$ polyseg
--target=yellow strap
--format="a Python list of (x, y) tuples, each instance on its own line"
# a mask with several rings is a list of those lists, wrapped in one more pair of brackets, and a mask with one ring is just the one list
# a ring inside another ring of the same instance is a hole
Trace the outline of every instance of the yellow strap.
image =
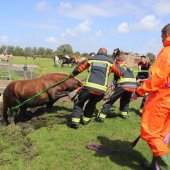
[(117, 82), (117, 83), (121, 83), (128, 82), (136, 83), (136, 79), (134, 78), (120, 78)]
[[(127, 62), (122, 62), (124, 63), (120, 64), (120, 66), (124, 66)], [(127, 69), (126, 66), (125, 68)]]
[(108, 90), (107, 89), (107, 88), (108, 87), (97, 84), (89, 82), (85, 82), (84, 85), (85, 86), (91, 87), (97, 89), (104, 91)]
[[(108, 62), (109, 61), (95, 60), (88, 60), (89, 65), (90, 63), (90, 68), (89, 69), (90, 71), (88, 75), (87, 80), (84, 84), (86, 86), (87, 86), (99, 89), (99, 90), (106, 91), (107, 89), (108, 77), (110, 69), (111, 66), (112, 68), (112, 63)], [(104, 63), (108, 65), (106, 72), (106, 75), (104, 85), (101, 85), (93, 83), (88, 82), (90, 75), (92, 64), (92, 63), (96, 63), (94, 62), (99, 63)]]
[(79, 123), (80, 122), (80, 118), (72, 118), (72, 122)]
[(90, 118), (83, 116), (83, 120), (87, 122), (90, 121)]
[(126, 112), (122, 112), (120, 113), (124, 116), (127, 116), (129, 114)]
[(105, 117), (106, 119), (106, 115), (101, 113), (100, 112), (99, 117), (104, 119)]
[(89, 64), (97, 62), (95, 63), (102, 63), (109, 64), (107, 65), (111, 67), (112, 65), (113, 64), (108, 61), (96, 60), (88, 60), (88, 62)]

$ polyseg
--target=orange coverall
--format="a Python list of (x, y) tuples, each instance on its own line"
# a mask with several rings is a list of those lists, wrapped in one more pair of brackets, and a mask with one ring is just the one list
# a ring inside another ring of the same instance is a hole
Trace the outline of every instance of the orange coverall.
[(144, 95), (145, 93), (149, 93), (149, 95), (145, 104), (142, 115), (141, 126), (141, 137), (145, 140), (146, 140), (152, 151), (155, 157), (156, 156), (160, 156), (165, 155), (169, 153), (169, 149), (167, 145), (168, 144), (164, 142), (164, 140), (168, 135), (170, 132), (170, 36), (168, 36), (164, 42), (164, 47), (160, 52), (152, 67), (151, 68), (151, 77), (145, 81), (144, 82), (141, 87), (138, 87), (136, 91), (140, 96)]

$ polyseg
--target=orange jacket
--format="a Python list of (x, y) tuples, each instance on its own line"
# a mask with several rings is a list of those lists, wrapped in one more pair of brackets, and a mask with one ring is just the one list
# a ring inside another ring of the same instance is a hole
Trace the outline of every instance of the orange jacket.
[(145, 81), (144, 81), (142, 85), (137, 88), (136, 92), (141, 96), (142, 96), (146, 93), (151, 93), (160, 89), (165, 88), (166, 84), (170, 84), (170, 36), (168, 36), (165, 41), (164, 43), (164, 47), (160, 52), (157, 57), (157, 58), (153, 64), (150, 70), (151, 75), (152, 76)]

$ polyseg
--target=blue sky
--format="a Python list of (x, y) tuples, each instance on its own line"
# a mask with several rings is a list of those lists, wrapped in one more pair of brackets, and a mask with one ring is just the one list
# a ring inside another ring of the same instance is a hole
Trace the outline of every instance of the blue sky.
[(82, 53), (86, 52), (88, 53), (93, 51), (96, 52), (101, 47), (106, 47), (111, 54), (113, 49), (119, 47), (122, 51), (135, 52), (141, 54), (146, 54), (147, 52), (151, 52), (157, 54), (162, 47), (161, 36), (161, 31), (162, 27), (170, 22), (170, 0), (93, 0), (43, 0), (45, 1), (37, 0), (2, 0), (0, 8), (0, 45), (11, 45), (23, 47), (47, 47), (56, 50), (58, 46), (66, 43), (71, 45), (74, 52), (79, 51)]

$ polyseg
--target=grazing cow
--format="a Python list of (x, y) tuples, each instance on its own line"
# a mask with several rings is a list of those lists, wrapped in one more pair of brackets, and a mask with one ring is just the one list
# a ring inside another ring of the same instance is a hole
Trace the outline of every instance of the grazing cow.
[[(51, 86), (64, 79), (69, 75), (65, 73), (49, 73), (51, 74), (44, 75), (38, 78), (33, 79), (29, 80), (22, 80), (12, 81), (6, 88), (3, 94), (3, 121), (4, 119), (6, 125), (10, 124), (10, 120), (9, 122), (8, 117), (11, 113), (8, 115), (8, 110), (10, 111), (11, 108), (21, 103), (31, 97), (37, 94), (43, 90)], [(46, 104), (47, 108), (51, 108), (53, 105), (58, 99), (68, 95), (69, 93), (70, 92), (76, 89), (81, 86), (82, 86), (82, 82), (76, 78), (70, 78), (70, 79), (57, 86), (54, 87), (37, 97), (29, 101), (22, 106), (20, 107), (18, 116), (20, 116), (24, 115), (28, 107), (29, 108), (41, 106)], [(14, 121), (15, 123), (15, 118), (18, 117), (15, 114)]]
[(64, 64), (71, 64), (71, 66), (74, 66), (76, 64), (74, 58), (72, 58), (66, 55), (67, 56), (61, 55), (60, 54), (59, 59), (61, 62), (61, 68), (62, 66), (63, 68)]
[(55, 56), (54, 59), (54, 65), (56, 66), (60, 64), (60, 58), (57, 56)]

